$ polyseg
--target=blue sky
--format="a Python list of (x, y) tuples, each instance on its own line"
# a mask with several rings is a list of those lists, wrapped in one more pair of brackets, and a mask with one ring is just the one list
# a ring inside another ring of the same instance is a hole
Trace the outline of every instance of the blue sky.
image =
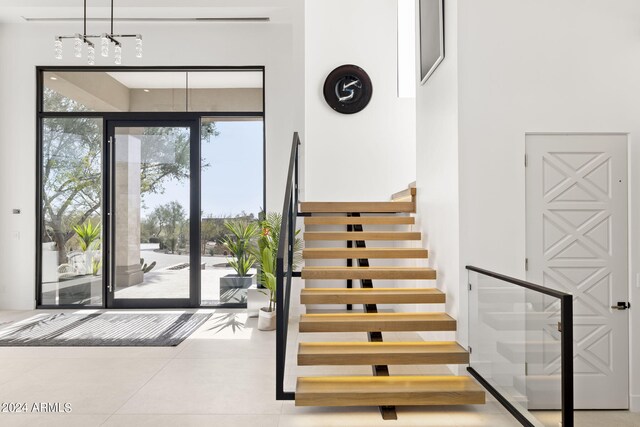
[[(203, 140), (202, 149), (203, 162), (210, 164), (202, 173), (202, 208), (205, 216), (212, 213), (215, 217), (226, 215), (235, 215), (243, 211), (257, 215), (263, 203), (263, 121), (249, 121), (227, 122), (216, 122), (216, 127), (219, 132), (218, 137), (211, 137), (209, 142)], [(189, 182), (180, 183), (172, 180), (165, 182), (165, 192), (161, 194), (147, 194), (144, 198), (145, 208), (142, 212), (143, 218), (155, 207), (173, 201), (178, 201), (188, 212), (189, 200)]]

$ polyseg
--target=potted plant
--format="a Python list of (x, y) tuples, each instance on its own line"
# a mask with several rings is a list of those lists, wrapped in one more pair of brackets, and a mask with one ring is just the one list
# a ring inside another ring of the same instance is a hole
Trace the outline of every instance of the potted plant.
[(220, 295), (222, 301), (224, 294), (231, 290), (238, 289), (246, 289), (250, 287), (256, 275), (250, 275), (249, 271), (257, 261), (255, 254), (254, 241), (259, 233), (259, 223), (236, 219), (225, 221), (224, 225), (231, 234), (224, 237), (222, 242), (232, 257), (228, 259), (229, 265), (235, 270), (236, 274), (230, 274), (220, 278)]
[[(80, 275), (84, 276), (89, 275), (96, 276), (100, 274), (101, 268), (100, 246), (102, 230), (100, 224), (94, 226), (88, 219), (86, 222), (72, 227), (74, 231), (80, 247), (81, 253), (76, 252), (69, 255), (69, 264), (64, 264), (60, 267), (64, 266), (72, 271), (69, 278), (74, 278)], [(59, 287), (58, 296), (60, 304), (76, 304), (91, 299), (92, 280), (88, 278), (83, 279), (85, 280), (73, 281)], [(59, 274), (59, 278), (64, 277)]]
[(258, 312), (258, 330), (274, 330), (276, 326), (276, 313), (275, 309), (277, 282), (276, 283), (275, 264), (272, 252), (268, 246), (262, 249), (260, 261), (261, 268), (260, 279), (260, 284), (267, 290), (269, 299), (269, 307), (261, 307)]
[[(268, 213), (265, 218), (260, 224), (262, 228), (262, 232), (258, 240), (258, 260), (260, 268), (259, 283), (265, 288), (268, 293), (269, 299), (269, 306), (260, 308), (258, 315), (258, 330), (274, 330), (276, 326), (276, 310), (275, 312), (277, 283), (276, 276), (276, 270), (277, 254), (281, 231), (280, 231), (282, 216), (278, 213)], [(296, 235), (293, 246), (293, 265), (294, 270), (300, 262), (302, 250), (302, 240), (297, 237), (300, 230), (296, 230)]]
[(88, 220), (85, 224), (72, 226), (80, 243), (80, 248), (84, 255), (84, 262), (85, 274), (93, 274), (93, 263), (96, 250), (99, 246), (101, 241), (101, 227), (99, 224), (95, 226)]

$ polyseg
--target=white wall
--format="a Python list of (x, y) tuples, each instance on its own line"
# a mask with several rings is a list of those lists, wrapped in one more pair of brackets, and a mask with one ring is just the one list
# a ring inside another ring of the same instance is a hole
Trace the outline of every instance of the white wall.
[[(391, 194), (404, 188), (415, 179), (415, 99), (397, 97), (397, 2), (393, 0), (307, 0), (305, 32), (306, 82), (305, 138), (303, 142), (306, 154), (306, 175), (305, 200), (388, 200)], [(326, 76), (335, 68), (344, 64), (358, 65), (369, 74), (373, 85), (373, 95), (370, 103), (362, 112), (352, 115), (342, 115), (332, 110), (325, 102), (322, 91)]]
[[(470, 264), (518, 277), (525, 277), (525, 174), (523, 162), (526, 132), (628, 132), (630, 144), (630, 270), (632, 282), (630, 301), (640, 300), (640, 291), (635, 280), (640, 271), (640, 243), (638, 236), (640, 205), (640, 172), (636, 166), (640, 161), (638, 106), (640, 95), (640, 3), (634, 0), (600, 1), (566, 0), (532, 0), (515, 2), (511, 0), (487, 0), (480, 2), (468, 0), (458, 2), (458, 67), (460, 227), (459, 275), (461, 286), (466, 276), (463, 266)], [(640, 356), (640, 311), (631, 309), (631, 407), (640, 411), (640, 366), (636, 362)], [(418, 170), (418, 184), (425, 187), (424, 172)], [(424, 114), (419, 98), (419, 118)], [(442, 140), (437, 145), (445, 145), (448, 141)], [(430, 234), (430, 247), (435, 244)], [(419, 127), (419, 142), (423, 142)], [(447, 212), (443, 206), (438, 212)], [(433, 250), (442, 250), (439, 244)]]
[[(123, 65), (172, 65), (177, 66), (200, 65), (266, 65), (267, 202), (268, 210), (281, 210), (283, 192), (292, 131), (304, 130), (303, 113), (304, 106), (302, 47), (304, 6), (295, 1), (291, 11), (291, 22), (224, 24), (120, 24), (123, 32), (141, 32), (145, 38), (144, 59), (136, 59), (132, 54), (133, 46), (124, 50)], [(35, 65), (85, 65), (85, 61), (73, 58), (68, 49), (62, 62), (53, 59), (53, 35), (69, 32), (68, 24), (0, 24), (0, 54), (3, 59), (0, 68), (0, 199), (0, 234), (3, 244), (3, 255), (0, 259), (0, 309), (33, 309), (35, 298), (35, 122)], [(11, 208), (22, 208), (22, 215), (12, 215)], [(104, 59), (98, 56), (97, 65), (110, 65)]]
[[(457, 8), (459, 3), (455, 0), (446, 1), (445, 25), (445, 59), (430, 77), (424, 85), (418, 84), (416, 101), (417, 129), (416, 155), (417, 191), (417, 227), (423, 234), (423, 246), (429, 249), (429, 265), (437, 270), (437, 287), (447, 293), (446, 311), (459, 321), (456, 337), (460, 343), (466, 344), (466, 289), (463, 285), (466, 278), (459, 270), (460, 238), (459, 226), (460, 208), (459, 204), (458, 127), (458, 112), (459, 106), (458, 95)], [(427, 306), (423, 306), (424, 311), (431, 308)]]

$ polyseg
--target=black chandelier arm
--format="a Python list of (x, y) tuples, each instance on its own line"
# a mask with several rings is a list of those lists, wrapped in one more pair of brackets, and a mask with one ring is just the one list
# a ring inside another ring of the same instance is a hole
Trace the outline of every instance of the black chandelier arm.
[(108, 34), (108, 36), (112, 38), (116, 37), (121, 38), (136, 38), (141, 36), (138, 34)]
[(110, 0), (110, 33), (94, 34), (87, 34), (87, 0), (83, 0), (83, 30), (82, 34), (78, 33), (71, 35), (59, 35), (55, 36), (54, 52), (56, 59), (62, 59), (63, 43), (63, 39), (75, 39), (76, 43), (74, 46), (74, 53), (76, 57), (82, 57), (82, 43), (88, 46), (88, 58), (90, 66), (95, 64), (95, 44), (92, 40), (97, 39), (101, 40), (102, 50), (102, 56), (107, 57), (109, 56), (108, 44), (112, 42), (115, 46), (115, 62), (117, 65), (121, 64), (122, 58), (122, 42), (118, 39), (129, 38), (136, 38), (136, 57), (142, 58), (142, 36), (139, 34), (114, 34), (114, 0)]
[(87, 4), (86, 0), (84, 0), (84, 4), (83, 11), (84, 12), (83, 19), (83, 34), (86, 38), (87, 30)]
[[(107, 34), (106, 36), (116, 42), (115, 38), (137, 38), (141, 36), (137, 34)], [(81, 35), (82, 38), (87, 39), (98, 39), (102, 38), (102, 35)], [(75, 39), (77, 35), (64, 35), (56, 36), (57, 39)]]
[(111, 12), (110, 27), (110, 31), (113, 36), (114, 30), (114, 0), (111, 0)]

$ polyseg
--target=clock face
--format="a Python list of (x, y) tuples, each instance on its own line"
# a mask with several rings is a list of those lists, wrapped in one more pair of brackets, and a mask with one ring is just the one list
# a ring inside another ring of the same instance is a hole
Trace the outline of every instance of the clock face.
[(372, 84), (370, 78), (364, 70), (354, 65), (344, 65), (335, 69), (330, 73), (325, 81), (323, 91), (325, 99), (329, 106), (339, 113), (348, 114), (354, 114), (364, 109), (370, 101), (372, 94)]

